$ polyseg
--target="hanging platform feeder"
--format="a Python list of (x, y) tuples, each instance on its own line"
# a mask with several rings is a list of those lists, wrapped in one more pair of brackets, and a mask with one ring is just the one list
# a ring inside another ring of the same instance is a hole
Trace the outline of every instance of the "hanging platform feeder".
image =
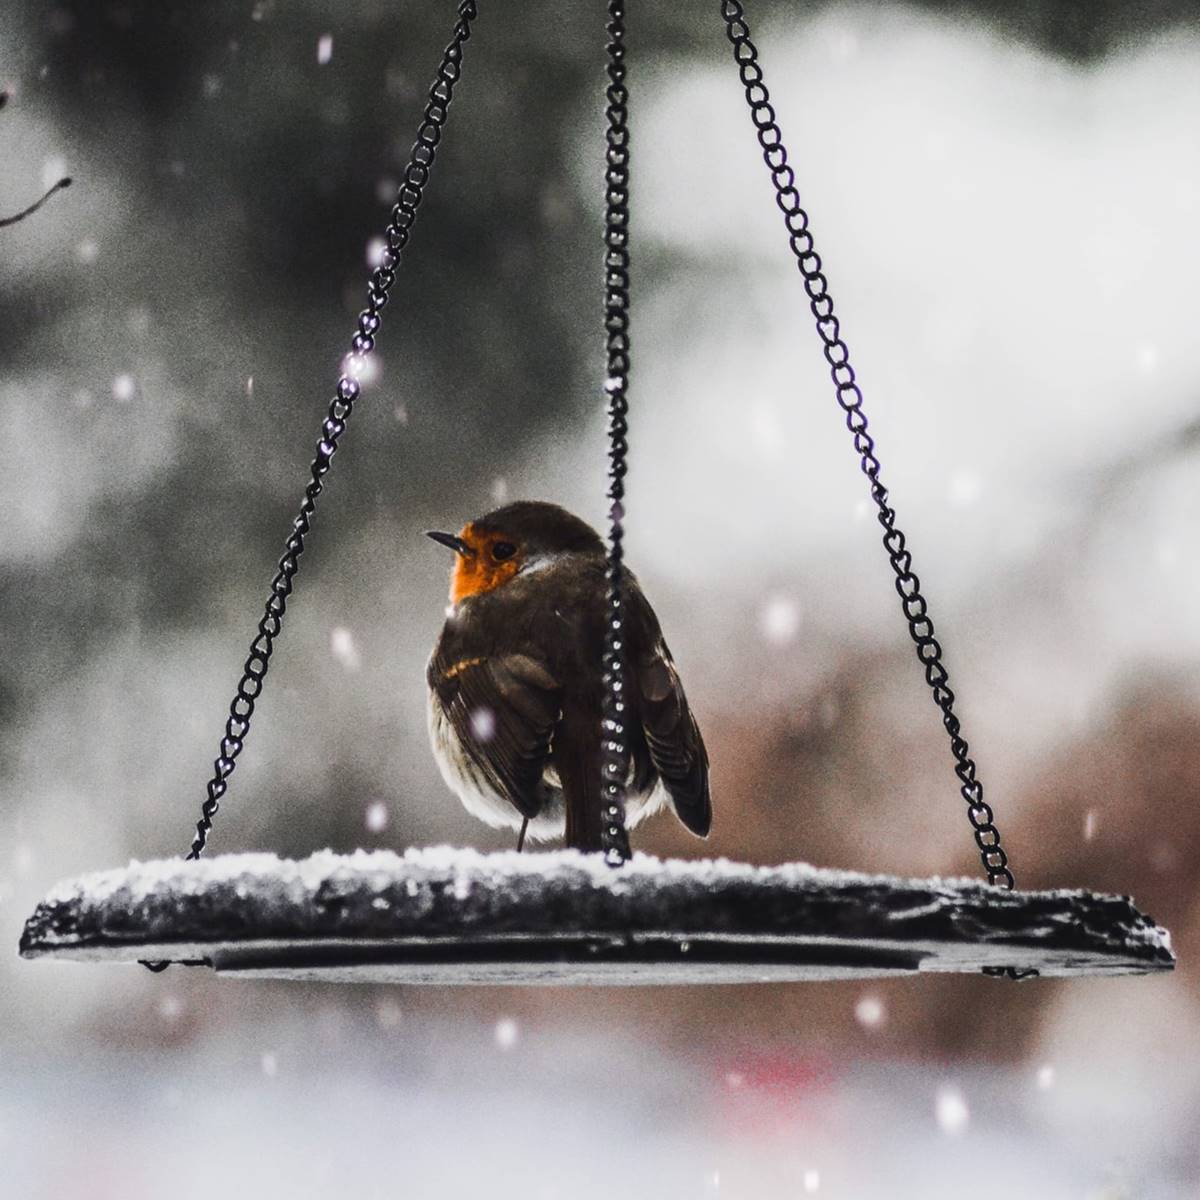
[(157, 861), (91, 875), (61, 885), (40, 905), (25, 927), (20, 950), (25, 957), (97, 962), (161, 961), (211, 967), (224, 976), (346, 982), (469, 984), (692, 984), (812, 981), (935, 972), (1034, 971), (1043, 976), (1147, 973), (1173, 967), (1168, 936), (1126, 898), (1075, 891), (1016, 892), (969, 880), (915, 880), (820, 869), (801, 864), (761, 868), (727, 861), (664, 861), (638, 854), (616, 871), (598, 856), (569, 851), (526, 854), (439, 849), (316, 854), (300, 862), (263, 854), (233, 854), (202, 861)]
[(620, 627), (629, 397), (629, 142), (623, 0), (608, 0), (604, 272), (605, 394), (609, 418), (609, 610), (603, 661), (605, 677), (604, 853), (494, 854), (444, 850), (316, 855), (299, 863), (259, 854), (200, 859), (249, 731), (325, 479), (361, 392), (360, 383), (440, 145), (476, 12), (476, 0), (459, 0), (452, 39), (442, 56), (385, 236), (387, 250), (369, 278), (368, 297), (318, 440), (316, 456), (231, 706), (188, 857), (92, 875), (58, 886), (29, 919), (19, 948), (26, 958), (203, 965), (230, 976), (419, 983), (698, 983), (821, 980), (934, 972), (980, 972), (1008, 978), (1146, 973), (1172, 969), (1169, 935), (1124, 898), (1078, 891), (1019, 892), (959, 720), (943, 653), (880, 467), (857, 381), (740, 0), (720, 0), (719, 8), (757, 139), (847, 428), (873, 503), (907, 627), (950, 744), (956, 780), (988, 882), (904, 879), (816, 869), (802, 864), (761, 868), (724, 861), (666, 862), (629, 853), (620, 783), (627, 754), (620, 693), (623, 665)]

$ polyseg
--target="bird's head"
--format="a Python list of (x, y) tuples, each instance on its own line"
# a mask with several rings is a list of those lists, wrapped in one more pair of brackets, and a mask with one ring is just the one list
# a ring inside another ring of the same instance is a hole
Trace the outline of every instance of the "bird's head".
[(557, 505), (532, 501), (522, 501), (506, 505), (468, 523), (457, 534), (429, 531), (427, 536), (454, 551), (456, 555), (451, 576), (450, 599), (454, 605), (472, 596), (491, 591), (519, 575), (547, 567), (568, 555), (604, 555), (604, 545), (598, 534), (583, 521)]

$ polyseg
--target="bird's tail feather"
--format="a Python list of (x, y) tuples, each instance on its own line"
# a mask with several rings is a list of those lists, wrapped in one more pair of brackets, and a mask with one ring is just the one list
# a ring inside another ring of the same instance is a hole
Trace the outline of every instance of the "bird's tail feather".
[(599, 852), (602, 848), (602, 812), (600, 746), (598, 721), (595, 737), (573, 738), (573, 745), (566, 749), (557, 765), (564, 797), (566, 820), (565, 840), (567, 847), (587, 852)]

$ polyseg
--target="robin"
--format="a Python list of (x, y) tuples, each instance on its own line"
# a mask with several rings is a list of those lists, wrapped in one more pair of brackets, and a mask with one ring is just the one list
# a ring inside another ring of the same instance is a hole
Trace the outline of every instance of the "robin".
[[(518, 850), (527, 834), (540, 842), (565, 835), (567, 846), (590, 852), (601, 849), (601, 798), (602, 660), (606, 591), (606, 547), (590, 525), (557, 505), (526, 501), (509, 504), (467, 524), (457, 535), (433, 531), (426, 535), (455, 552), (446, 621), (427, 668), (429, 735), (443, 778), (471, 813), (493, 827), (519, 829)], [(669, 802), (684, 826), (704, 838), (712, 825), (706, 748), (656, 616), (631, 572), (622, 576), (627, 619), (624, 654), (630, 764), (626, 790), (626, 825), (630, 828)]]

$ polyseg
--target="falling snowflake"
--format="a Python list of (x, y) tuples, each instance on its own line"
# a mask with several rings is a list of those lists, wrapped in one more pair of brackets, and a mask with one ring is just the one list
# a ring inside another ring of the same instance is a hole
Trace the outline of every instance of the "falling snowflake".
[(839, 28), (833, 30), (829, 40), (830, 59), (835, 63), (843, 64), (855, 57), (858, 52), (859, 46), (858, 39), (853, 31)]
[(515, 1047), (519, 1037), (519, 1030), (517, 1022), (511, 1018), (503, 1018), (496, 1023), (494, 1034), (496, 1045), (502, 1050), (507, 1051)]
[(113, 398), (118, 402), (127, 403), (133, 399), (136, 393), (136, 382), (130, 374), (120, 374), (113, 380), (112, 389)]
[(965, 1098), (957, 1088), (949, 1086), (938, 1089), (935, 1108), (937, 1123), (945, 1134), (957, 1137), (965, 1131), (969, 1122), (969, 1109)]
[(1161, 872), (1169, 872), (1176, 868), (1178, 860), (1178, 853), (1175, 846), (1171, 842), (1159, 840), (1149, 854), (1149, 861), (1154, 870)]
[(496, 723), (494, 714), (489, 708), (479, 707), (472, 712), (470, 720), (472, 732), (475, 738), (482, 743), (490, 742), (495, 735)]
[(333, 52), (333, 37), (329, 34), (324, 34), (318, 39), (317, 50), (317, 61), (319, 65), (323, 65), (327, 64), (331, 61)]
[(983, 490), (983, 484), (981, 478), (973, 472), (965, 470), (958, 470), (951, 475), (948, 487), (948, 501), (956, 507), (967, 507), (977, 502), (982, 494)]
[(373, 833), (380, 833), (386, 828), (389, 818), (388, 806), (382, 801), (377, 800), (368, 805), (365, 816), (365, 823), (368, 830)]
[(392, 177), (383, 177), (376, 183), (376, 196), (379, 203), (390, 205), (394, 203), (398, 192), (399, 185), (397, 180)]
[(1090, 809), (1085, 813), (1083, 836), (1085, 841), (1091, 841), (1095, 836), (1098, 824), (1098, 818), (1095, 809)]
[(67, 165), (65, 159), (59, 156), (51, 156), (44, 160), (42, 171), (42, 186), (46, 189), (50, 188), (67, 175)]
[(818, 1170), (814, 1168), (809, 1168), (804, 1171), (803, 1178), (803, 1186), (806, 1193), (814, 1193), (819, 1190), (820, 1182), (820, 1175)]
[(163, 1020), (169, 1023), (176, 1021), (181, 1014), (183, 1006), (178, 996), (170, 992), (161, 997), (158, 1003), (158, 1013)]
[(247, 377), (246, 386), (246, 397), (252, 399), (254, 394), (254, 377), (252, 375)]
[(264, 1052), (261, 1056), (261, 1068), (263, 1075), (269, 1078), (275, 1077), (278, 1069), (278, 1063), (276, 1054), (272, 1052)]
[(502, 504), (506, 502), (509, 491), (507, 481), (502, 477), (494, 480), (491, 489), (491, 497), (496, 504)]
[(1056, 1076), (1055, 1070), (1053, 1066), (1047, 1064), (1040, 1067), (1037, 1073), (1037, 1086), (1042, 1090), (1048, 1090), (1054, 1085)]
[(96, 261), (99, 254), (99, 247), (95, 240), (90, 238), (86, 238), (79, 242), (76, 248), (76, 256), (81, 263), (88, 265)]
[(786, 438), (778, 415), (775, 410), (765, 405), (757, 405), (750, 411), (748, 422), (748, 428), (757, 448), (763, 457), (778, 458), (782, 456), (786, 445)]
[(374, 237), (366, 245), (366, 260), (367, 266), (373, 269), (382, 266), (384, 257), (387, 251), (387, 241), (381, 237)]
[(403, 1013), (401, 1007), (395, 1000), (386, 998), (379, 1001), (376, 1007), (376, 1021), (381, 1029), (391, 1030), (399, 1027), (402, 1022)]
[(776, 596), (768, 599), (760, 614), (760, 626), (764, 635), (768, 640), (777, 644), (781, 644), (791, 641), (798, 633), (801, 623), (801, 608), (792, 598)]
[(335, 627), (330, 634), (330, 646), (332, 654), (347, 671), (357, 671), (361, 663), (360, 657), (352, 635), (348, 629), (341, 627)]
[(881, 998), (871, 995), (861, 997), (855, 1008), (855, 1017), (859, 1024), (866, 1028), (875, 1028), (880, 1026), (886, 1018), (886, 1010)]
[(342, 374), (348, 376), (357, 381), (363, 386), (368, 386), (376, 382), (381, 372), (381, 364), (377, 355), (366, 355), (351, 353), (344, 358), (342, 364)]
[(400, 425), (407, 425), (409, 418), (407, 407), (402, 403), (397, 403), (394, 408), (393, 413), (396, 420)]
[(389, 95), (398, 96), (404, 96), (409, 94), (411, 90), (407, 74), (401, 69), (395, 66), (389, 65), (385, 77), (385, 87)]

